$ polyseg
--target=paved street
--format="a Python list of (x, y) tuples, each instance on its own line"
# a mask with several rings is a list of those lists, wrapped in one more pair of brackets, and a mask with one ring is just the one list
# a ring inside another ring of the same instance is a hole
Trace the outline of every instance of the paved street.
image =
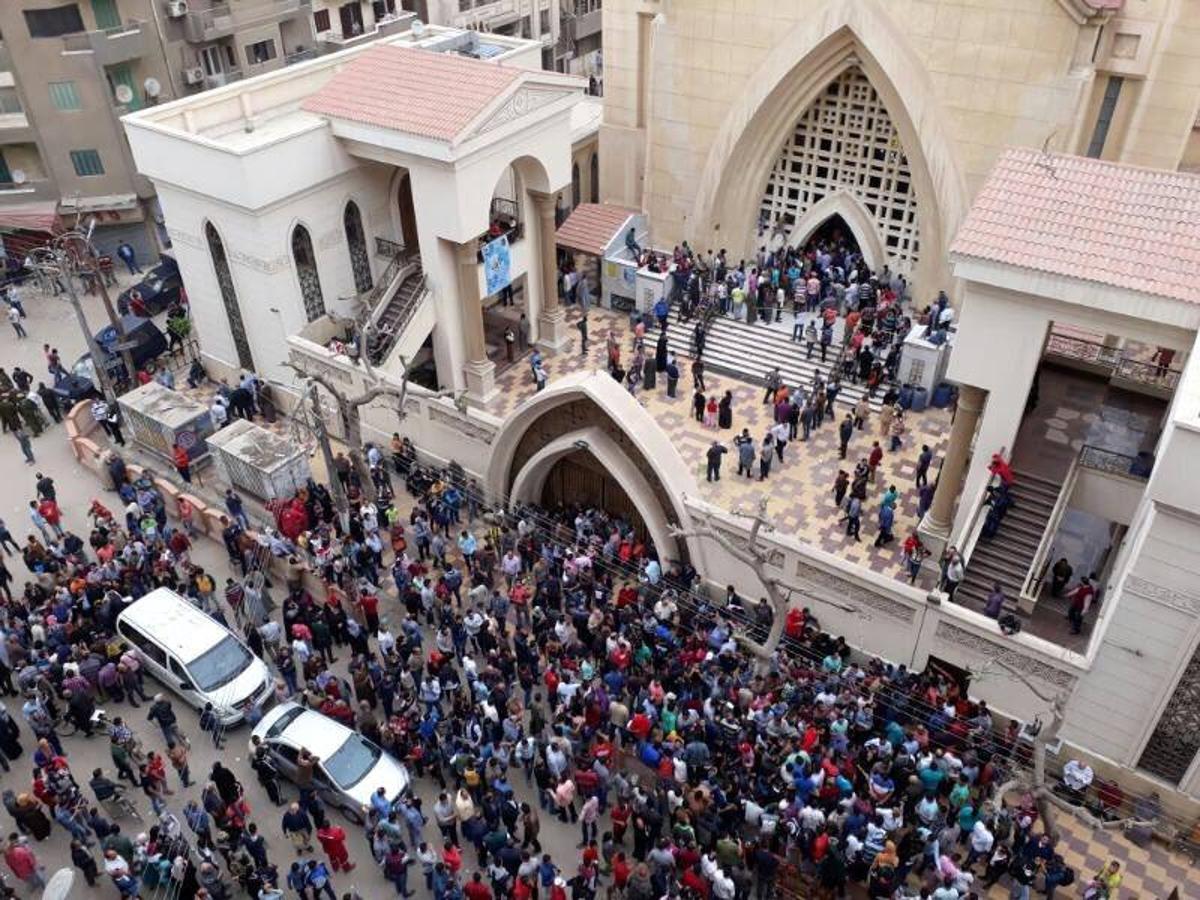
[[(37, 466), (26, 465), (16, 442), (10, 435), (0, 436), (0, 514), (20, 543), (31, 528), (27, 504), (34, 496), (34, 473), (38, 470), (55, 478), (66, 527), (86, 538), (90, 527), (86, 515), (91, 499), (102, 495), (101, 486), (92, 474), (77, 464), (68, 451), (62, 424), (33, 440)], [(175, 700), (183, 731), (193, 739), (191, 766), (193, 780), (203, 778), (218, 757), (243, 781), (255, 821), (268, 840), (270, 858), (284, 873), (296, 856), (280, 829), (281, 810), (273, 808), (246, 762), (248, 729), (243, 726), (229, 735), (224, 751), (217, 755), (209, 741), (200, 739), (196, 713)], [(20, 341), (9, 326), (0, 331), (0, 362), (7, 372), (20, 365), (40, 380), (47, 376), (42, 344), (47, 342), (58, 348), (68, 368), (86, 347), (69, 304), (29, 291), (26, 301), (28, 338)], [(334, 885), (340, 895), (352, 887), (371, 900), (396, 893), (373, 863), (363, 834), (335, 814), (332, 818), (347, 828), (351, 858), (361, 865), (349, 876), (335, 875)], [(99, 735), (93, 738), (71, 737), (64, 740), (73, 773), (83, 783), (97, 765), (114, 775), (106, 739)], [(28, 791), (30, 787), (32, 740), (16, 699), (7, 698), (3, 701), (21, 727), (25, 755), (0, 780), (0, 790)], [(554, 827), (544, 814), (541, 842), (560, 864), (572, 867), (577, 857), (578, 828)], [(71, 866), (67, 831), (55, 825), (49, 838), (34, 848), (48, 875), (61, 866)], [(105, 707), (111, 715), (124, 715), (148, 748), (165, 753), (165, 744), (157, 729), (145, 720), (145, 703), (139, 711), (124, 705)], [(222, 583), (231, 572), (223, 547), (201, 537), (192, 556)], [(178, 816), (186, 800), (199, 796), (199, 786), (184, 792), (172, 771), (169, 785), (177, 792), (168, 798), (168, 808)], [(89, 893), (81, 877), (70, 896), (119, 896), (115, 887), (103, 877), (97, 890)], [(19, 556), (8, 556), (5, 561), (14, 577), (14, 592), (19, 592), (29, 574)], [(124, 831), (144, 830), (153, 822), (146, 797), (136, 797), (145, 823), (121, 822)], [(86, 298), (83, 304), (95, 331), (105, 320), (99, 298)], [(429, 817), (437, 795), (436, 784), (423, 782), (415, 784)], [(514, 781), (520, 798), (534, 803), (534, 796), (519, 775)], [(410, 873), (410, 888), (427, 895), (418, 873)], [(342, 653), (335, 668), (344, 676), (348, 654)], [(430, 822), (425, 835), (436, 844), (438, 831)], [(10, 834), (14, 824), (6, 814), (0, 814), (5, 819), (3, 836)], [(109, 491), (101, 500), (112, 509), (117, 496)], [(470, 875), (474, 852), (465, 854), (464, 868)], [(17, 884), (5, 867), (0, 866), (9, 882)], [(285, 785), (286, 796), (295, 797), (295, 790)], [(385, 599), (383, 606), (399, 607), (393, 600)], [(143, 897), (158, 896), (147, 889)]]

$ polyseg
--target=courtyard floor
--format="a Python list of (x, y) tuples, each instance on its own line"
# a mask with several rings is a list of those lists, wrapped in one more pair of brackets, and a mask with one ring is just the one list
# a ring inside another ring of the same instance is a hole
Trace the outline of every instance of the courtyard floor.
[[(909, 429), (899, 452), (887, 452), (888, 442), (878, 434), (878, 420), (869, 421), (863, 431), (855, 432), (846, 461), (838, 459), (838, 424), (846, 409), (839, 404), (839, 416), (813, 431), (808, 442), (789, 441), (782, 466), (776, 461), (766, 482), (736, 475), (737, 465), (732, 440), (745, 427), (758, 443), (773, 420), (771, 408), (763, 404), (763, 388), (733, 377), (706, 372), (707, 394), (722, 397), (727, 389), (733, 393), (733, 428), (726, 430), (707, 429), (693, 417), (690, 360), (680, 358), (681, 378), (676, 399), (667, 398), (666, 379), (660, 375), (653, 391), (638, 390), (637, 398), (673, 440), (682, 458), (699, 480), (700, 498), (731, 510), (753, 508), (764, 494), (770, 500), (768, 509), (777, 530), (879, 573), (895, 577), (905, 576), (900, 544), (917, 525), (918, 496), (914, 481), (917, 459), (924, 443), (933, 450), (936, 465), (947, 447), (951, 418), (950, 410), (932, 408), (906, 416)], [(590, 369), (607, 373), (605, 341), (610, 328), (619, 335), (625, 364), (632, 354), (632, 333), (626, 315), (595, 308), (589, 313), (589, 345), (587, 355), (578, 352), (577, 309), (568, 309), (570, 346), (560, 353), (543, 355), (551, 383), (565, 375)], [(865, 458), (877, 438), (886, 451), (877, 482), (869, 487), (859, 543), (846, 536), (833, 495), (834, 478), (842, 467), (851, 473), (859, 458)], [(536, 392), (526, 357), (497, 372), (498, 396), (487, 406), (487, 411), (502, 418)], [(894, 529), (896, 540), (886, 547), (874, 548), (878, 499), (891, 483), (901, 492)], [(720, 482), (705, 482), (705, 452), (715, 437), (728, 447)]]

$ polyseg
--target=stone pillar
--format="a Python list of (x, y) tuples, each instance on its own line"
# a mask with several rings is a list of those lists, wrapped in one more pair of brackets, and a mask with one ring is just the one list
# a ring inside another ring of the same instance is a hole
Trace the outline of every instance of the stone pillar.
[(481, 301), (478, 282), (478, 243), (476, 239), (457, 245), (456, 253), (457, 271), (457, 289), (459, 296), (467, 361), (464, 366), (468, 401), (476, 405), (484, 405), (497, 394), (494, 379), (494, 365), (487, 357)]
[(932, 552), (938, 544), (943, 547), (948, 540), (950, 528), (954, 518), (954, 508), (955, 502), (962, 490), (971, 448), (986, 393), (978, 387), (963, 385), (959, 389), (958, 402), (948, 447), (940, 467), (937, 484), (932, 504), (920, 526), (921, 537)]
[(559, 304), (556, 241), (555, 212), (556, 198), (554, 194), (529, 191), (538, 213), (538, 252), (541, 263), (541, 280), (542, 286), (538, 344), (547, 349), (556, 351), (564, 348), (567, 344), (565, 313)]

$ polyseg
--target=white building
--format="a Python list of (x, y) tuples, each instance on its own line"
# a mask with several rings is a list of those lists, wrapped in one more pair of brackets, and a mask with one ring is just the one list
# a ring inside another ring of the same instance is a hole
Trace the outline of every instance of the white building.
[(405, 324), (403, 340), (374, 347), (377, 364), (398, 372), (398, 358), (432, 357), (439, 385), (485, 401), (493, 390), (480, 298), (486, 295), (481, 249), (490, 229), (504, 233), (511, 249), (511, 275), (534, 339), (553, 347), (562, 343), (562, 317), (557, 308), (553, 230), (560, 196), (571, 197), (573, 169), (593, 156), (599, 111), (578, 78), (541, 71), (539, 43), (419, 25), (419, 33), (409, 32), (130, 117), (125, 121), (138, 168), (156, 183), (205, 344), (206, 357), (225, 371), (248, 367), (274, 378), (286, 379), (287, 337), (300, 333), (323, 344), (344, 332), (330, 316), (374, 316), (379, 335)]

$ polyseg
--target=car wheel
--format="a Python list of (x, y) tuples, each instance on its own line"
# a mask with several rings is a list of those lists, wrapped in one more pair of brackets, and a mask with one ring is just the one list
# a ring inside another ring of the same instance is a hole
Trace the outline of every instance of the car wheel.
[(362, 826), (364, 822), (363, 816), (359, 810), (353, 807), (343, 806), (341, 810), (342, 815), (353, 825), (358, 826)]

